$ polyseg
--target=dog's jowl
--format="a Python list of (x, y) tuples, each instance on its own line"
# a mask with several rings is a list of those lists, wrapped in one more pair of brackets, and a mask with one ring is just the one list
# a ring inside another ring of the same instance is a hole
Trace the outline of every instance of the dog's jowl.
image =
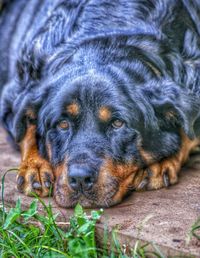
[(107, 207), (120, 202), (123, 197), (134, 190), (145, 190), (157, 189), (177, 183), (179, 171), (192, 149), (200, 144), (200, 2), (196, 0), (146, 0), (142, 1), (132, 0), (28, 0), (3, 0), (0, 16), (0, 81), (1, 97), (0, 116), (2, 124), (15, 144), (20, 149), (22, 158), (16, 182), (18, 190), (30, 196), (34, 192), (40, 196), (48, 196), (51, 188), (56, 202), (62, 207), (73, 207), (77, 202), (87, 207), (103, 206)]

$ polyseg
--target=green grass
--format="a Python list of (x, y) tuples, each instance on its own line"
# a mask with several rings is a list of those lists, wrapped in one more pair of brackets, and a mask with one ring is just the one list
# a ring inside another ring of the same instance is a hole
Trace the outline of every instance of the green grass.
[[(112, 238), (111, 251), (108, 251), (106, 247), (103, 249), (98, 248), (95, 239), (95, 227), (96, 223), (100, 218), (103, 210), (95, 211), (91, 211), (90, 216), (87, 216), (80, 204), (75, 207), (74, 214), (71, 218), (66, 230), (62, 229), (57, 225), (56, 220), (57, 215), (54, 215), (50, 203), (48, 206), (40, 199), (35, 199), (30, 205), (29, 209), (25, 210), (21, 210), (21, 202), (19, 198), (14, 208), (10, 208), (7, 212), (4, 206), (0, 208), (0, 257), (84, 257), (120, 257), (124, 258), (129, 256), (124, 254), (117, 239), (115, 230), (112, 233)], [(146, 257), (144, 247), (140, 247), (137, 242), (137, 248), (135, 248), (133, 257)], [(38, 202), (41, 202), (45, 211), (45, 215), (38, 214)], [(105, 233), (105, 242), (107, 237)], [(157, 258), (162, 256), (153, 256)]]
[(198, 240), (200, 240), (200, 217), (192, 226), (190, 234), (190, 238), (193, 237), (197, 239)]
[[(137, 241), (134, 247), (128, 252), (124, 246), (120, 246), (117, 236), (117, 231), (113, 229), (109, 251), (108, 248), (108, 233), (106, 229), (102, 236), (103, 248), (99, 248), (96, 242), (95, 235), (95, 228), (96, 224), (102, 215), (103, 210), (93, 211), (88, 215), (78, 203), (74, 210), (74, 214), (70, 219), (69, 223), (63, 223), (62, 226), (58, 223), (56, 221), (58, 214), (54, 214), (50, 202), (47, 206), (37, 195), (27, 210), (22, 210), (20, 198), (13, 209), (5, 207), (3, 195), (4, 189), (4, 176), (2, 182), (2, 204), (0, 207), (0, 258), (13, 257), (38, 257), (59, 257), (57, 258), (65, 257), (82, 258), (97, 257), (126, 258), (130, 257), (137, 258), (147, 258), (151, 257), (166, 258), (154, 244), (151, 244), (152, 253), (147, 250), (150, 244), (141, 245), (140, 241)], [(190, 235), (200, 239), (200, 218), (192, 227)], [(43, 207), (44, 213), (42, 214), (38, 212), (38, 203), (41, 203)]]
[[(8, 210), (4, 207), (0, 207), (0, 257), (39, 257), (71, 257), (75, 258), (102, 257), (104, 258), (109, 257), (114, 258), (116, 257), (125, 258), (129, 257), (123, 247), (121, 247), (118, 240), (116, 231), (112, 231), (112, 237), (110, 250), (107, 250), (107, 240), (108, 236), (106, 230), (104, 236), (104, 248), (102, 249), (97, 246), (95, 238), (95, 225), (100, 218), (103, 211), (91, 211), (89, 217), (79, 204), (74, 208), (74, 214), (71, 218), (65, 229), (59, 227), (56, 222), (57, 215), (53, 214), (51, 205), (46, 205), (38, 196), (30, 205), (29, 209), (22, 211), (20, 198), (18, 200), (15, 207)], [(137, 258), (156, 257), (164, 258), (165, 257), (157, 251), (149, 253), (146, 249), (147, 245), (141, 246), (138, 241), (133, 249), (131, 257)], [(45, 213), (44, 215), (38, 214), (38, 202), (42, 203)], [(67, 225), (64, 222), (63, 225)]]
[(51, 206), (47, 206), (40, 198), (39, 200), (43, 205), (45, 211), (45, 215), (39, 214), (37, 206), (38, 202), (37, 199), (32, 202), (28, 210), (23, 211), (22, 212), (20, 198), (16, 204), (15, 208), (11, 208), (8, 212), (0, 208), (0, 257), (12, 257), (10, 256), (19, 257), (97, 257), (97, 251), (95, 239), (95, 226), (96, 222), (100, 217), (101, 211), (92, 211), (90, 217), (87, 216), (80, 205), (77, 205), (74, 212), (74, 216), (70, 220), (69, 226), (67, 230), (64, 230), (58, 227), (55, 220), (57, 215), (53, 214)]

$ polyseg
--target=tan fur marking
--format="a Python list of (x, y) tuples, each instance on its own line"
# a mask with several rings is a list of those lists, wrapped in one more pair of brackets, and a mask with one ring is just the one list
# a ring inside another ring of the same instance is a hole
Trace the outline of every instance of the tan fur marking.
[(63, 162), (56, 167), (54, 167), (54, 171), (56, 178), (63, 174), (63, 173), (67, 175), (67, 170), (66, 161)]
[(193, 139), (195, 140), (190, 140), (185, 134), (184, 132), (181, 132), (182, 144), (182, 146), (180, 151), (177, 156), (177, 157), (182, 164), (185, 163), (188, 158), (189, 155), (192, 150), (193, 149), (199, 145), (200, 143), (200, 139), (198, 138)]
[(178, 180), (178, 174), (180, 170), (182, 165), (185, 163), (188, 158), (190, 153), (194, 148), (200, 144), (200, 139), (197, 139), (191, 140), (186, 136), (184, 132), (181, 132), (182, 144), (180, 151), (176, 154), (162, 161), (153, 164), (148, 167), (152, 174), (149, 179), (150, 180), (149, 184), (147, 188), (151, 190), (152, 189), (157, 189), (161, 188), (165, 186), (163, 180), (164, 173), (167, 171), (169, 178), (170, 184), (175, 184)]
[(72, 103), (66, 107), (67, 112), (71, 115), (75, 116), (79, 114), (79, 105), (76, 103), (74, 102)]
[(23, 161), (29, 156), (35, 156), (33, 155), (37, 152), (36, 139), (35, 140), (36, 126), (34, 125), (30, 125), (32, 126), (29, 126), (26, 132), (25, 136), (20, 144), (21, 154), (22, 161)]
[(126, 178), (131, 174), (135, 173), (139, 168), (137, 165), (133, 164), (121, 164), (115, 163), (111, 160), (107, 160), (105, 163), (105, 168), (111, 175), (116, 177), (120, 179), (122, 179)]
[(99, 119), (103, 121), (104, 122), (110, 121), (108, 120), (110, 119), (112, 114), (108, 107), (104, 107), (106, 106), (102, 107), (99, 109)]
[(113, 198), (114, 203), (116, 203), (120, 202), (127, 193), (127, 192), (132, 185), (133, 183), (134, 174), (129, 175), (125, 180), (124, 180), (120, 183), (118, 192), (117, 192)]
[[(49, 195), (49, 190), (50, 190), (45, 184), (48, 179), (52, 184), (54, 180), (53, 172), (50, 164), (44, 159), (39, 155), (36, 140), (36, 126), (34, 125), (30, 125), (27, 129), (25, 136), (20, 144), (21, 154), (21, 162), (18, 175), (17, 174), (17, 178), (21, 177), (24, 178), (24, 182), (22, 186), (21, 185), (19, 190), (24, 192), (26, 195), (30, 195), (33, 191), (42, 197)], [(41, 189), (37, 190), (37, 189), (32, 190), (32, 184), (31, 180), (38, 181), (41, 185)]]
[(167, 111), (165, 115), (168, 120), (174, 119), (176, 116), (175, 112), (171, 111)]
[(98, 182), (98, 187), (100, 187), (106, 185), (107, 180), (109, 177), (118, 182), (119, 186), (119, 188), (115, 195), (114, 195), (112, 200), (112, 204), (120, 202), (129, 189), (132, 188), (133, 182), (137, 172), (138, 168), (138, 166), (134, 164), (124, 164), (113, 162), (111, 159), (107, 158), (104, 163), (104, 164), (101, 168), (99, 174), (100, 176)]
[(36, 115), (34, 111), (30, 108), (30, 110), (29, 108), (26, 112), (26, 116), (32, 119), (36, 119)]
[(149, 165), (153, 163), (154, 161), (154, 157), (151, 155), (152, 154), (146, 151), (141, 147), (137, 148), (139, 149), (140, 154), (142, 158), (145, 162), (148, 166)]

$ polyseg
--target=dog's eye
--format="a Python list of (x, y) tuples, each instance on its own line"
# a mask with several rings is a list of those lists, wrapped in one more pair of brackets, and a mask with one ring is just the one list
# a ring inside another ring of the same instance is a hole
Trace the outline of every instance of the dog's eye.
[(112, 127), (116, 129), (117, 129), (121, 128), (124, 124), (124, 122), (118, 119), (114, 120), (112, 123)]
[(68, 121), (64, 120), (60, 121), (58, 124), (58, 128), (63, 130), (67, 130), (69, 128), (69, 124)]

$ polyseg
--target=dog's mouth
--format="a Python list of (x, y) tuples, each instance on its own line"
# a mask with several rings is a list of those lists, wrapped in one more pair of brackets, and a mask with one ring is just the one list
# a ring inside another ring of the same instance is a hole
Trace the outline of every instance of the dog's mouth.
[(77, 203), (81, 204), (84, 208), (94, 208), (99, 207), (106, 208), (117, 204), (121, 202), (124, 197), (132, 191), (134, 190), (133, 185), (134, 175), (132, 174), (122, 180), (113, 176), (108, 175), (105, 177), (101, 177), (92, 189), (87, 191), (80, 189), (76, 191), (72, 190), (68, 183), (65, 176), (62, 173), (56, 180), (54, 187), (54, 198), (57, 204), (62, 207), (69, 208), (75, 207)]
[(62, 207), (69, 208), (75, 207), (77, 203), (81, 204), (82, 206), (87, 208), (104, 207), (109, 207), (114, 205), (121, 201), (122, 200), (115, 200), (115, 197), (119, 189), (119, 184), (116, 179), (112, 178), (107, 178), (106, 183), (105, 181), (102, 185), (100, 182), (96, 183), (96, 184), (92, 190), (86, 191), (82, 189), (75, 191), (72, 190), (62, 175), (57, 178), (57, 179), (54, 186), (54, 197), (58, 205)]
[[(100, 167), (98, 175), (94, 180), (94, 177), (88, 177), (88, 167), (79, 164), (72, 167), (67, 166), (63, 163), (60, 167), (55, 168), (56, 178), (54, 185), (54, 198), (59, 206), (68, 208), (74, 207), (78, 203), (85, 207), (89, 208), (102, 207), (109, 207), (121, 202), (124, 197), (129, 193), (134, 190), (134, 182), (137, 177), (138, 166), (132, 163), (128, 164), (115, 163), (111, 160), (108, 160)], [(69, 169), (73, 169), (73, 173), (70, 173)], [(89, 166), (89, 171), (91, 169)]]

